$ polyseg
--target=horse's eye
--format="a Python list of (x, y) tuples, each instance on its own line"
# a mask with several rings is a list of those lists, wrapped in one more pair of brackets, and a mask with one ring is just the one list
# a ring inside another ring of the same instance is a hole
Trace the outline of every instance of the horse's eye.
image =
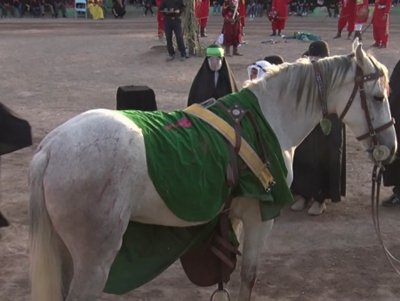
[(379, 102), (383, 102), (384, 98), (384, 96), (374, 96), (374, 100)]

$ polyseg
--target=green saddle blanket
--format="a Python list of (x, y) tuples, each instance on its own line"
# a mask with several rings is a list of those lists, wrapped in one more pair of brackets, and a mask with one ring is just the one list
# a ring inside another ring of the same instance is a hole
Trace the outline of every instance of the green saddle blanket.
[[(153, 279), (186, 252), (209, 237), (216, 224), (215, 218), (230, 195), (253, 197), (259, 200), (261, 214), (263, 221), (277, 217), (283, 207), (291, 204), (293, 199), (286, 181), (287, 172), (278, 139), (264, 117), (255, 95), (249, 89), (244, 89), (240, 92), (231, 94), (220, 99), (227, 108), (237, 103), (245, 110), (251, 111), (259, 127), (270, 166), (269, 169), (276, 182), (270, 191), (266, 192), (262, 185), (246, 164), (239, 157), (239, 184), (233, 192), (226, 182), (226, 172), (229, 161), (229, 154), (226, 141), (215, 129), (198, 118), (183, 111), (165, 112), (119, 111), (142, 129), (146, 150), (148, 173), (157, 191), (169, 209), (179, 218), (191, 222), (213, 221), (200, 227), (180, 228), (145, 225), (131, 222), (123, 238), (123, 244), (111, 268), (105, 292), (117, 294), (125, 293)], [(248, 116), (241, 121), (242, 135), (260, 157), (262, 152), (257, 142), (256, 132)], [(214, 106), (209, 109), (232, 125), (232, 120), (219, 106)], [(144, 246), (134, 246), (143, 242)]]

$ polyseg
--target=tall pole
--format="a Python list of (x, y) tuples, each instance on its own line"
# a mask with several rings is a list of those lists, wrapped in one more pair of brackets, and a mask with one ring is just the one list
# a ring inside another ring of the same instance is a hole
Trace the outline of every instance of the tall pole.
[(189, 54), (193, 56), (202, 56), (204, 51), (202, 49), (199, 39), (199, 25), (196, 17), (195, 4), (195, 0), (183, 0), (186, 7), (183, 22), (183, 32), (186, 48), (188, 46)]

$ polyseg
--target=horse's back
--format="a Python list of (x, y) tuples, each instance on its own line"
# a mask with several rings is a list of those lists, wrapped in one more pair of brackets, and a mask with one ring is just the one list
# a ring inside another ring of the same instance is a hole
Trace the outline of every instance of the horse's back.
[(56, 128), (45, 137), (38, 147), (38, 152), (46, 152), (49, 157), (49, 162), (44, 179), (46, 194), (56, 197), (69, 198), (79, 195), (89, 198), (101, 198), (105, 189), (113, 189), (125, 195), (129, 195), (134, 182), (134, 177), (146, 171), (146, 165), (144, 143), (141, 131), (132, 121), (117, 112), (103, 109), (98, 109), (85, 112), (73, 118)]

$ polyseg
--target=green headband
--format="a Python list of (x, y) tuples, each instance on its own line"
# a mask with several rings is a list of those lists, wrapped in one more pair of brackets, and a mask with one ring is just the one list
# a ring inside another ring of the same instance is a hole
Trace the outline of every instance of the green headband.
[(215, 56), (218, 57), (224, 57), (224, 49), (219, 47), (209, 47), (211, 48), (207, 48), (206, 52), (206, 56), (209, 57)]

